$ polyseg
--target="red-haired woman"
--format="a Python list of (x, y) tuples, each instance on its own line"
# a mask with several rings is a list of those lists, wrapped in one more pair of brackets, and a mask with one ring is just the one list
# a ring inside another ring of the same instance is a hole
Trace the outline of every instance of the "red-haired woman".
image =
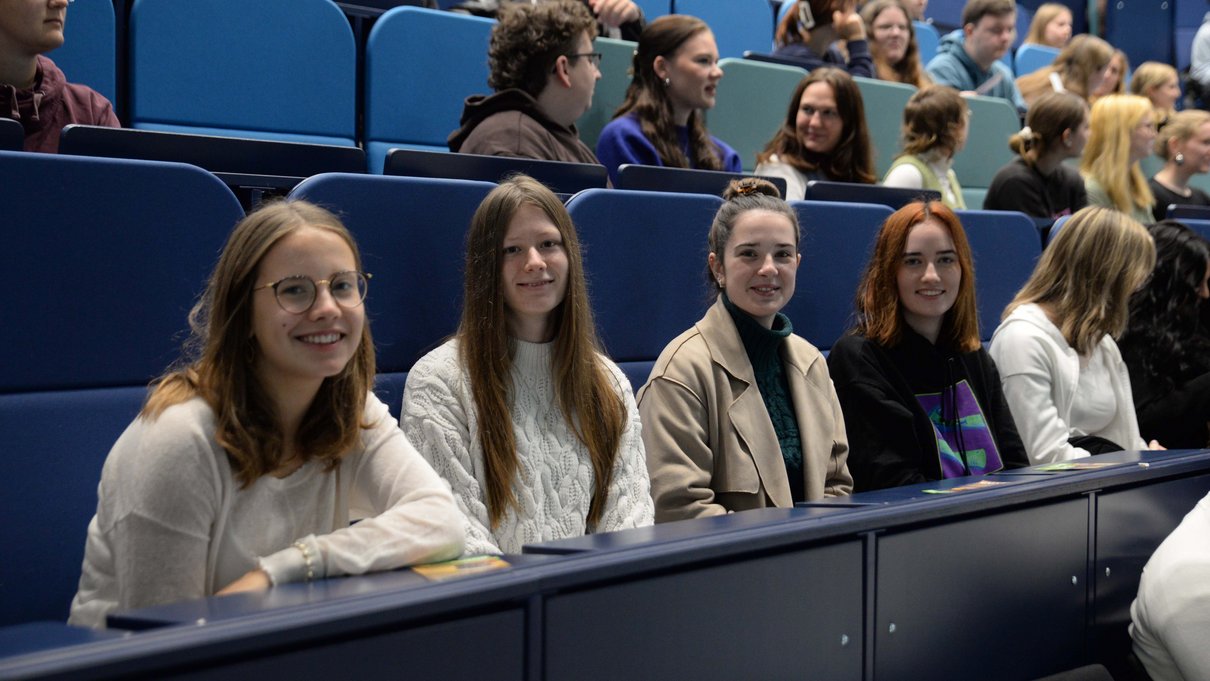
[(884, 222), (856, 297), (858, 326), (834, 345), (827, 361), (843, 409), (851, 450), (849, 461), (856, 491), (869, 490), (984, 473), (1028, 465), (1028, 459), (1001, 388), (998, 372), (988, 353), (982, 348), (978, 332), (973, 264), (970, 248), (957, 216), (940, 202), (917, 203), (902, 207)]
[(401, 423), (411, 442), (449, 483), (466, 518), (467, 553), (520, 553), (524, 544), (652, 524), (653, 508), (636, 406), (626, 377), (600, 352), (591, 316), (577, 235), (565, 207), (549, 189), (531, 178), (518, 175), (502, 183), (487, 196), (474, 215), (467, 239), (463, 312), (456, 336), (421, 359), (408, 375)]

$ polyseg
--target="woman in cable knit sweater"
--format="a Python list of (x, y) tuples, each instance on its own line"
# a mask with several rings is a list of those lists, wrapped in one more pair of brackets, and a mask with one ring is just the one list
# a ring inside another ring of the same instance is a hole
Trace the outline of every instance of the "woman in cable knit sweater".
[[(256, 211), (235, 227), (203, 296), (191, 315), (193, 361), (158, 381), (141, 412), (114, 445), (103, 468), (96, 514), (89, 526), (82, 576), (71, 609), (70, 623), (102, 627), (109, 611), (265, 588), (275, 584), (397, 568), (408, 564), (456, 557), (464, 537), (456, 505), (442, 481), (405, 439), (385, 406), (369, 392), (375, 369), (374, 352), (363, 304), (368, 283), (353, 239), (334, 214), (304, 202), (281, 202)], [(350, 506), (360, 509), (361, 522), (349, 526)]]
[(407, 436), (451, 486), (466, 519), (467, 554), (519, 553), (525, 544), (652, 524), (653, 509), (637, 410), (625, 376), (599, 350), (591, 317), (576, 231), (562, 202), (541, 183), (518, 175), (493, 190), (475, 212), (468, 235), (462, 320), (454, 337), (421, 359), (407, 376), (402, 424)]

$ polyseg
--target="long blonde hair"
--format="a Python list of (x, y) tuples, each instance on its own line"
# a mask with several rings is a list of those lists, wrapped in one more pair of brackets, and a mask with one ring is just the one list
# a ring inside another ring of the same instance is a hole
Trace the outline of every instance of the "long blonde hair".
[(1106, 68), (1114, 56), (1114, 49), (1110, 44), (1095, 36), (1083, 34), (1074, 37), (1062, 50), (1051, 65), (1016, 79), (1023, 98), (1032, 106), (1033, 101), (1044, 93), (1054, 91), (1050, 81), (1052, 74), (1057, 74), (1065, 91), (1075, 94), (1086, 100), (1091, 98), (1092, 92), (1089, 86), (1089, 81), (1094, 74)]
[[(337, 217), (325, 209), (303, 201), (283, 201), (266, 205), (243, 219), (229, 237), (203, 295), (190, 314), (191, 336), (187, 343), (183, 364), (159, 378), (140, 415), (151, 420), (172, 406), (201, 395), (215, 414), (215, 438), (227, 453), (236, 479), (245, 487), (280, 466), (286, 445), (281, 425), (266, 387), (262, 385), (255, 368), (261, 357), (252, 334), (252, 293), (261, 261), (278, 241), (304, 228), (320, 229), (338, 235), (351, 249), (358, 272), (363, 266), (356, 242)], [(332, 469), (358, 442), (367, 393), (372, 386), (376, 369), (374, 350), (367, 318), (357, 350), (339, 374), (325, 379), (304, 415), (292, 446), (302, 460), (318, 459)]]
[(558, 401), (568, 427), (589, 451), (594, 474), (593, 493), (586, 524), (591, 529), (599, 522), (605, 507), (627, 415), (613, 379), (598, 354), (599, 346), (591, 314), (578, 239), (573, 223), (561, 201), (546, 187), (530, 177), (518, 174), (504, 181), (485, 198), (474, 214), (467, 238), (463, 311), (457, 335), (461, 360), (466, 368), (479, 423), (479, 443), (483, 450), (487, 481), (487, 507), (492, 526), (496, 527), (509, 507), (518, 508), (514, 485), (518, 464), (511, 403), (512, 342), (507, 331), (502, 278), (502, 244), (512, 218), (524, 204), (539, 207), (560, 232), (568, 261), (567, 286), (564, 299), (554, 312), (556, 333), (553, 343), (552, 372), (558, 387)]
[(1117, 337), (1125, 331), (1128, 320), (1130, 297), (1145, 281), (1155, 265), (1156, 253), (1154, 242), (1145, 228), (1125, 213), (1098, 206), (1090, 206), (1079, 211), (1067, 221), (1053, 241), (1048, 245), (1030, 277), (1006, 308), (1002, 317), (1007, 318), (1018, 306), (1029, 303), (1048, 306), (1064, 338), (1079, 354), (1088, 355), (1106, 334)]
[[(1046, 27), (1064, 12), (1072, 16), (1072, 11), (1064, 4), (1049, 2), (1038, 7), (1031, 22), (1027, 35), (1023, 40), (1023, 44), (1047, 45), (1044, 40)], [(1050, 46), (1062, 48), (1062, 46)]]
[(1080, 172), (1099, 183), (1116, 209), (1129, 213), (1136, 209), (1150, 212), (1154, 202), (1154, 197), (1138, 162), (1129, 163), (1132, 132), (1147, 115), (1153, 115), (1153, 107), (1148, 99), (1135, 95), (1108, 95), (1097, 100), (1091, 110), (1090, 120), (1091, 132), (1080, 163)]

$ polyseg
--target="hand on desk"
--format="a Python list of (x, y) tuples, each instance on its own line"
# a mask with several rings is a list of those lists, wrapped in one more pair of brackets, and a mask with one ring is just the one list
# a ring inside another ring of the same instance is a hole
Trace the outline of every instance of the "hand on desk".
[(247, 573), (222, 589), (215, 595), (225, 595), (242, 592), (267, 590), (271, 585), (270, 580), (266, 572), (258, 568)]

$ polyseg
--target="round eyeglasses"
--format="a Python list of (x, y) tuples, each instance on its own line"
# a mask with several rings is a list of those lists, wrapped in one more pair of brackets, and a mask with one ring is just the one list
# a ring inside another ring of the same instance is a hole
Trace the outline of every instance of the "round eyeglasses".
[(343, 308), (354, 308), (362, 304), (367, 294), (368, 282), (372, 275), (355, 271), (343, 271), (334, 273), (327, 279), (317, 281), (307, 276), (297, 275), (286, 277), (275, 282), (264, 284), (253, 289), (254, 292), (267, 288), (273, 289), (277, 303), (285, 311), (294, 314), (306, 313), (314, 304), (317, 297), (318, 286), (322, 284), (327, 286), (334, 301)]

